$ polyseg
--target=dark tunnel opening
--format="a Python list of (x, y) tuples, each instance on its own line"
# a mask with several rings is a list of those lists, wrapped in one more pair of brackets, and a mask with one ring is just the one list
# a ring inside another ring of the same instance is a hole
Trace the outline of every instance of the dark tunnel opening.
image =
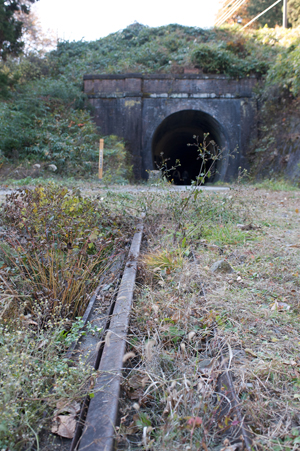
[[(206, 178), (205, 182), (214, 182), (219, 162), (213, 163), (211, 156), (217, 148), (221, 149), (225, 145), (220, 124), (213, 117), (206, 113), (196, 110), (184, 110), (173, 114), (164, 119), (155, 131), (152, 142), (152, 155), (155, 168), (162, 168), (167, 178), (177, 185), (188, 185), (200, 175), (204, 173), (212, 166), (210, 179)], [(205, 155), (205, 160), (200, 156), (197, 143), (202, 145), (206, 134), (207, 151)], [(180, 163), (178, 167), (176, 163), (178, 159)], [(208, 143), (215, 142), (215, 146)]]

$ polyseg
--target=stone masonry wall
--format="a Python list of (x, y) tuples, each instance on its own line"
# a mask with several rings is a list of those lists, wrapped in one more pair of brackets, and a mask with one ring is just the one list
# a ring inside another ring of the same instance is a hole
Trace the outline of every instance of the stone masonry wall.
[[(256, 103), (252, 95), (253, 89), (257, 82), (255, 78), (250, 77), (236, 80), (224, 76), (214, 75), (186, 74), (182, 75), (170, 74), (149, 75), (133, 74), (119, 74), (115, 75), (84, 75), (84, 91), (88, 95), (89, 101), (94, 108), (94, 117), (97, 125), (103, 135), (113, 134), (123, 137), (128, 143), (133, 156), (135, 176), (145, 178), (147, 170), (153, 169), (152, 147), (152, 139), (156, 129), (165, 118), (174, 113), (186, 110), (197, 110), (211, 116), (217, 124), (225, 152), (220, 175), (220, 180), (228, 180), (236, 177), (239, 166), (247, 167), (246, 153), (251, 139), (256, 137)], [(234, 159), (228, 157), (231, 152), (235, 153)]]

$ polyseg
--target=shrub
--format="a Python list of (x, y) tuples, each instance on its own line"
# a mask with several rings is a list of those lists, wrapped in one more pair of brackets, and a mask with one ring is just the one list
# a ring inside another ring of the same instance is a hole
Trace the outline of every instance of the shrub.
[(20, 190), (8, 196), (4, 211), (4, 219), (7, 225), (16, 230), (17, 234), (11, 233), (7, 241), (11, 248), (10, 252), (0, 243), (1, 252), (6, 262), (12, 269), (10, 280), (6, 283), (13, 284), (18, 293), (26, 311), (33, 312), (35, 303), (43, 307), (43, 323), (51, 316), (75, 317), (83, 314), (88, 301), (87, 293), (91, 293), (98, 281), (98, 276), (107, 266), (116, 254), (116, 245), (122, 237), (118, 224), (118, 219), (111, 217), (103, 207), (100, 211), (98, 203), (89, 199), (85, 199), (75, 192), (71, 193), (65, 188), (50, 185), (46, 187), (39, 186), (32, 190)]
[(299, 45), (300, 43), (300, 39), (292, 44), (286, 49), (283, 49), (277, 57), (275, 62), (270, 69), (266, 80), (266, 84), (267, 88), (275, 85), (282, 91), (286, 91), (292, 93), (295, 97), (299, 95), (300, 91), (300, 49)]
[[(58, 174), (64, 174), (82, 176), (97, 172), (99, 134), (88, 110), (81, 109), (85, 100), (85, 96), (76, 84), (67, 82), (66, 78), (62, 77), (57, 80), (51, 78), (43, 79), (20, 86), (11, 101), (4, 103), (0, 103), (0, 119), (2, 126), (0, 130), (0, 152), (8, 160), (25, 160), (31, 162), (38, 161), (56, 165)], [(128, 154), (121, 140), (115, 137), (106, 139), (106, 169), (107, 179), (116, 183), (126, 181), (126, 178), (132, 175), (128, 161)]]
[(55, 164), (59, 173), (85, 174), (93, 171), (92, 163), (97, 159), (96, 150), (99, 137), (96, 127), (88, 112), (76, 108), (83, 104), (84, 96), (76, 86), (63, 80), (48, 79), (28, 84), (15, 93), (13, 101), (0, 104), (0, 118), (2, 126), (0, 130), (0, 150), (6, 158), (10, 159), (14, 157), (31, 161), (43, 161)]
[(197, 67), (201, 68), (204, 73), (210, 73), (225, 74), (234, 77), (241, 77), (252, 74), (256, 74), (260, 75), (266, 73), (268, 69), (268, 63), (249, 56), (242, 59), (238, 54), (243, 48), (239, 46), (234, 46), (233, 44), (229, 44), (225, 49), (223, 45), (216, 45), (200, 44), (193, 52), (191, 56), (191, 62)]
[(129, 154), (125, 147), (124, 142), (116, 136), (112, 135), (105, 138), (104, 157), (104, 174), (103, 178), (105, 182), (114, 183), (123, 183), (133, 179), (133, 172), (131, 163), (131, 159)]

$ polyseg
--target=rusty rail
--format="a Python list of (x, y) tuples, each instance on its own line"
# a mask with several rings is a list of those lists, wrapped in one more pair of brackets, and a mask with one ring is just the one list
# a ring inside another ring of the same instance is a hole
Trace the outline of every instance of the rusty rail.
[(230, 438), (231, 445), (237, 444), (239, 450), (245, 449), (248, 451), (253, 451), (252, 442), (252, 435), (247, 425), (246, 425), (240, 409), (240, 402), (235, 391), (232, 377), (232, 373), (230, 370), (230, 360), (224, 353), (219, 343), (220, 355), (220, 363), (222, 371), (218, 378), (217, 387), (218, 393), (222, 394), (221, 402), (218, 411), (218, 416), (221, 418), (226, 416), (233, 418), (230, 423), (228, 428), (226, 431), (226, 438)]
[[(133, 296), (134, 286), (137, 268), (137, 260), (139, 253), (141, 243), (143, 228), (142, 222), (140, 222), (137, 227), (131, 246), (128, 259), (125, 268), (110, 322), (109, 327), (106, 331), (105, 343), (102, 352), (99, 368), (99, 376), (95, 383), (94, 392), (94, 396), (90, 401), (87, 396), (79, 422), (84, 424), (80, 438), (78, 431), (74, 438), (71, 446), (71, 450), (100, 451), (110, 451), (113, 447), (115, 427), (117, 419), (119, 396), (120, 392), (121, 372), (126, 345), (126, 339)], [(83, 415), (87, 412), (85, 420)]]
[[(219, 418), (226, 416), (230, 416), (236, 418), (236, 421), (231, 421), (227, 430), (226, 431), (226, 437), (230, 436), (233, 445), (235, 444), (239, 445), (236, 451), (244, 449), (248, 451), (253, 451), (252, 442), (252, 435), (247, 425), (246, 425), (240, 409), (240, 403), (235, 391), (232, 376), (232, 372), (230, 369), (231, 358), (228, 358), (224, 353), (222, 343), (217, 339), (217, 347), (219, 350), (219, 356), (220, 366), (222, 371), (218, 378), (216, 395), (221, 394), (221, 401), (217, 413)], [(197, 275), (200, 281), (201, 289), (205, 302), (207, 302), (206, 291), (198, 270), (196, 259), (193, 249), (191, 251), (196, 268)], [(217, 329), (214, 327), (214, 335), (217, 336)]]

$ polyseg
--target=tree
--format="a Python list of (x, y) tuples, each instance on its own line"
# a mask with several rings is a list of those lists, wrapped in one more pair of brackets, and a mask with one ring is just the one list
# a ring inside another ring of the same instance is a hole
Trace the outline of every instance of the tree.
[[(272, 8), (255, 21), (256, 27), (258, 26), (263, 27), (267, 24), (269, 28), (273, 28), (277, 25), (282, 25), (283, 16), (282, 9), (282, 2), (280, 2)], [(247, 7), (247, 13), (250, 18), (254, 18), (270, 6), (276, 1), (274, 0), (249, 0)]]
[[(283, 2), (280, 2), (265, 14), (257, 20), (257, 25), (264, 26), (266, 23), (269, 27), (273, 27), (276, 25), (282, 25), (283, 17)], [(288, 8), (288, 25), (294, 27), (300, 25), (300, 0), (288, 0), (287, 4)], [(267, 8), (273, 4), (275, 0), (250, 0), (248, 3), (247, 11), (249, 15), (254, 17)]]
[(292, 27), (295, 27), (300, 25), (300, 0), (289, 0), (288, 3), (288, 20)]
[(31, 54), (42, 55), (51, 50), (55, 49), (57, 45), (57, 39), (54, 34), (53, 31), (49, 30), (44, 31), (37, 15), (31, 10), (28, 15), (21, 12), (18, 13), (18, 19), (23, 23), (22, 28), (22, 40), (24, 43), (23, 53), (27, 56)]
[[(247, 0), (225, 21), (228, 23), (239, 23), (243, 26), (266, 9), (273, 4), (276, 0)], [(268, 26), (272, 28), (278, 25), (282, 26), (283, 14), (282, 10), (283, 2), (280, 2), (255, 21), (251, 26), (254, 28), (263, 27), (267, 24)], [(288, 0), (288, 24), (293, 27), (300, 25), (300, 0)], [(224, 0), (222, 5), (217, 14), (217, 19), (222, 16), (225, 12), (230, 10), (230, 8), (236, 3), (233, 1), (228, 1)]]
[[(246, 0), (233, 14), (229, 16), (225, 23), (231, 24), (235, 24), (238, 23), (242, 25), (244, 25), (249, 21), (248, 19), (247, 6), (250, 0)], [(219, 2), (222, 3), (222, 4), (219, 9), (216, 16), (216, 23), (217, 23), (219, 19), (224, 18), (226, 14), (230, 13), (230, 12), (236, 3), (234, 0), (231, 1), (225, 0)]]
[(23, 23), (20, 19), (20, 14), (29, 14), (31, 4), (35, 2), (35, 0), (0, 0), (0, 57), (2, 60), (6, 60), (7, 56), (10, 55), (16, 56), (21, 53), (25, 43), (21, 40), (23, 29)]

